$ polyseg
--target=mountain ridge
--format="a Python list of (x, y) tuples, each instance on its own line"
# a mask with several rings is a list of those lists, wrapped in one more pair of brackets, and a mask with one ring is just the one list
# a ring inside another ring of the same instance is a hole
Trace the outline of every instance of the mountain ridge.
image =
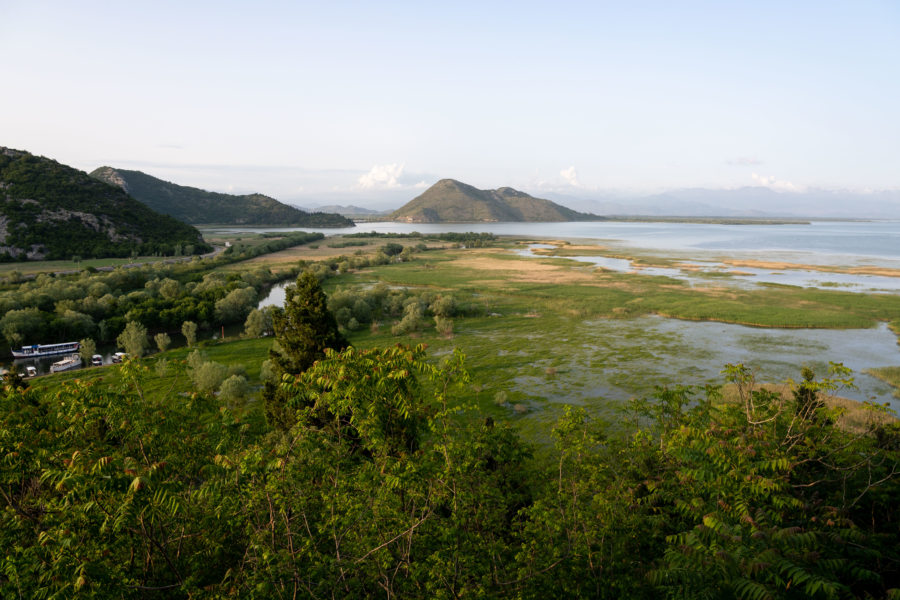
[(566, 193), (546, 192), (549, 199), (578, 210), (600, 212), (605, 215), (651, 216), (746, 217), (791, 218), (886, 218), (893, 219), (900, 218), (900, 190), (884, 190), (863, 193), (843, 190), (811, 189), (804, 191), (781, 191), (762, 186), (743, 186), (745, 187), (722, 189), (697, 187), (679, 188), (651, 194), (638, 195), (598, 191), (594, 192), (576, 191)]
[(331, 213), (307, 212), (260, 193), (237, 195), (209, 191), (166, 181), (143, 172), (104, 166), (96, 169), (89, 174), (93, 177), (119, 187), (152, 209), (190, 224), (265, 225), (319, 227), (353, 227), (352, 221), (340, 215)]
[(0, 147), (0, 261), (56, 259), (69, 259), (75, 255), (86, 257), (127, 256), (132, 253), (167, 255), (200, 252), (211, 249), (196, 229), (173, 218), (153, 211), (119, 188), (93, 178), (86, 173), (48, 158), (34, 155), (26, 151)]
[(604, 219), (595, 215), (578, 212), (548, 200), (535, 197), (509, 187), (503, 187), (493, 190), (480, 190), (472, 186), (453, 179), (442, 179), (400, 208), (390, 213), (389, 218), (401, 221), (427, 223), (458, 222), (521, 222), (525, 221), (548, 222), (599, 220)]

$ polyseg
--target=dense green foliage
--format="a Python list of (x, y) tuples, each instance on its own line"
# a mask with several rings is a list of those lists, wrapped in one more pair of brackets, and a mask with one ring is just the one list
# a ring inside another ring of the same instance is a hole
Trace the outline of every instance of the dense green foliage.
[(469, 185), (450, 179), (443, 179), (390, 215), (392, 220), (426, 223), (461, 222), (517, 222), (526, 221), (545, 222), (603, 220), (598, 216), (575, 211), (550, 201), (533, 197), (525, 193), (506, 187), (495, 190), (479, 190)]
[(826, 409), (796, 399), (826, 391), (845, 376), (822, 381), (803, 379), (794, 397), (784, 398), (754, 387), (743, 366), (729, 367), (727, 377), (740, 390), (740, 403), (720, 403), (714, 389), (667, 388), (628, 410), (624, 428), (609, 428), (581, 410), (570, 410), (555, 428), (556, 450), (550, 462), (538, 462), (510, 428), (482, 418), (454, 399), (468, 378), (459, 354), (437, 366), (425, 360), (423, 348), (330, 351), (303, 374), (283, 378), (281, 385), (296, 420), (287, 432), (266, 431), (257, 412), (237, 414), (210, 395), (147, 395), (143, 390), (141, 368), (133, 362), (121, 366), (122, 388), (74, 382), (52, 395), (6, 386), (0, 399), (0, 593), (4, 597), (224, 598), (359, 597), (416, 598), (494, 597), (499, 598), (840, 598), (893, 597), (900, 579), (896, 498), (900, 433), (894, 425), (854, 435), (837, 427)]
[(45, 158), (18, 151), (1, 148), (0, 153), (0, 248), (0, 260), (51, 259), (70, 259), (74, 254), (83, 257), (121, 257), (133, 255), (177, 255), (207, 252), (212, 248), (204, 242), (196, 229), (173, 218), (155, 212), (129, 196), (122, 190), (99, 181), (80, 171)]
[(236, 195), (207, 191), (196, 188), (174, 184), (137, 171), (101, 167), (92, 172), (91, 176), (114, 185), (120, 185), (139, 201), (156, 211), (190, 224), (262, 225), (317, 227), (353, 227), (352, 221), (338, 214), (326, 213), (309, 213), (261, 194)]
[(433, 318), (450, 319), (457, 316), (482, 316), (486, 310), (483, 304), (469, 301), (459, 301), (449, 292), (439, 293), (427, 289), (415, 291), (405, 288), (391, 288), (384, 284), (378, 284), (364, 289), (339, 288), (329, 297), (328, 307), (341, 327), (350, 331), (375, 323), (397, 321), (393, 328), (395, 334), (407, 334), (427, 328)]
[(0, 292), (0, 332), (9, 346), (74, 340), (88, 338), (104, 342), (115, 340), (130, 320), (139, 323), (152, 332), (168, 331), (177, 332), (185, 321), (193, 321), (206, 328), (212, 325), (242, 324), (257, 302), (260, 293), (282, 277), (263, 267), (232, 274), (212, 271), (212, 267), (229, 259), (225, 257), (213, 262), (197, 261), (170, 265), (158, 263), (144, 267), (93, 273), (82, 271), (79, 275), (53, 277), (43, 274), (31, 280), (10, 284)]

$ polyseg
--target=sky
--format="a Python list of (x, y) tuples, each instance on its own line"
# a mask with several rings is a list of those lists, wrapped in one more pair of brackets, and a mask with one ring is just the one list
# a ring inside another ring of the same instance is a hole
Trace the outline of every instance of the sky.
[(228, 2), (0, 0), (0, 145), (25, 150), (88, 171), (103, 165), (139, 170), (181, 184), (234, 193), (259, 192), (307, 206), (340, 203), (372, 206), (409, 200), (440, 178), (451, 177), (483, 189), (510, 186), (536, 194), (600, 195), (657, 193), (672, 189), (762, 186), (786, 193), (823, 190), (900, 190), (900, 1), (605, 2)]

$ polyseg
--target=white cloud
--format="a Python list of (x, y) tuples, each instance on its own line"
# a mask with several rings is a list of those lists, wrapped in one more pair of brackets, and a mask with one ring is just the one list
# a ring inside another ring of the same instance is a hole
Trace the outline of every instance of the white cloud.
[(399, 180), (403, 173), (404, 165), (402, 164), (393, 163), (385, 165), (376, 165), (371, 168), (369, 172), (359, 177), (358, 182), (359, 187), (363, 189), (390, 189), (400, 187)]
[(581, 185), (578, 180), (577, 172), (574, 166), (571, 166), (567, 168), (560, 171), (560, 176), (568, 182), (571, 186), (576, 187), (580, 187)]
[(726, 163), (731, 166), (756, 166), (764, 164), (763, 161), (754, 157), (743, 156), (732, 159), (727, 160)]
[(773, 176), (768, 176), (760, 175), (756, 173), (752, 173), (752, 177), (756, 184), (762, 186), (778, 191), (801, 192), (805, 190), (804, 186), (798, 186), (789, 181), (780, 180)]

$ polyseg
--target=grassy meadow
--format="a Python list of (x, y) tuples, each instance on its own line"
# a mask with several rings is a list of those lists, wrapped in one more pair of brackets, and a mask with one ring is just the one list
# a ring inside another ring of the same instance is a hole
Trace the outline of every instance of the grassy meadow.
[[(427, 250), (418, 252), (410, 262), (389, 264), (336, 274), (322, 282), (328, 294), (369, 289), (380, 284), (414, 293), (451, 294), (470, 316), (453, 317), (452, 332), (438, 333), (432, 321), (418, 331), (394, 336), (390, 319), (377, 321), (345, 333), (354, 345), (364, 348), (402, 343), (424, 343), (435, 361), (459, 348), (466, 356), (472, 379), (466, 394), (486, 415), (514, 421), (530, 439), (543, 439), (566, 405), (585, 405), (608, 420), (617, 420), (617, 410), (627, 398), (652, 394), (656, 385), (679, 383), (695, 385), (723, 382), (718, 372), (726, 361), (719, 359), (714, 338), (699, 340), (683, 333), (693, 327), (689, 321), (730, 323), (769, 328), (869, 328), (886, 321), (897, 327), (900, 297), (889, 294), (867, 294), (773, 285), (746, 288), (728, 287), (714, 278), (706, 284), (693, 286), (672, 278), (608, 272), (564, 257), (586, 253), (584, 248), (561, 247), (561, 256), (521, 257), (510, 250), (521, 247), (520, 240), (505, 240), (488, 248), (460, 248), (448, 243), (429, 242)], [(276, 270), (306, 262), (335, 260), (347, 255), (373, 255), (386, 241), (382, 238), (327, 239), (220, 267), (229, 272), (265, 266)], [(251, 387), (246, 402), (254, 403), (261, 383), (260, 371), (272, 338), (230, 339), (226, 342), (208, 341), (200, 345), (207, 359), (224, 364), (246, 377)], [(189, 350), (183, 347), (145, 359), (147, 392), (189, 393), (192, 386), (184, 365)], [(808, 357), (799, 364), (759, 364), (760, 375), (778, 382), (797, 375), (803, 363), (824, 374), (829, 360), (840, 361), (840, 356), (821, 356), (822, 347), (797, 343), (795, 353)], [(66, 379), (103, 377), (115, 382), (116, 368), (99, 368), (43, 378), (36, 385), (54, 385)], [(893, 386), (900, 386), (899, 366), (886, 365), (869, 373)], [(764, 352), (767, 344), (783, 345), (763, 338), (744, 342)], [(661, 317), (678, 318), (679, 328), (665, 327), (672, 321)], [(399, 239), (396, 243), (415, 244), (416, 239)]]

